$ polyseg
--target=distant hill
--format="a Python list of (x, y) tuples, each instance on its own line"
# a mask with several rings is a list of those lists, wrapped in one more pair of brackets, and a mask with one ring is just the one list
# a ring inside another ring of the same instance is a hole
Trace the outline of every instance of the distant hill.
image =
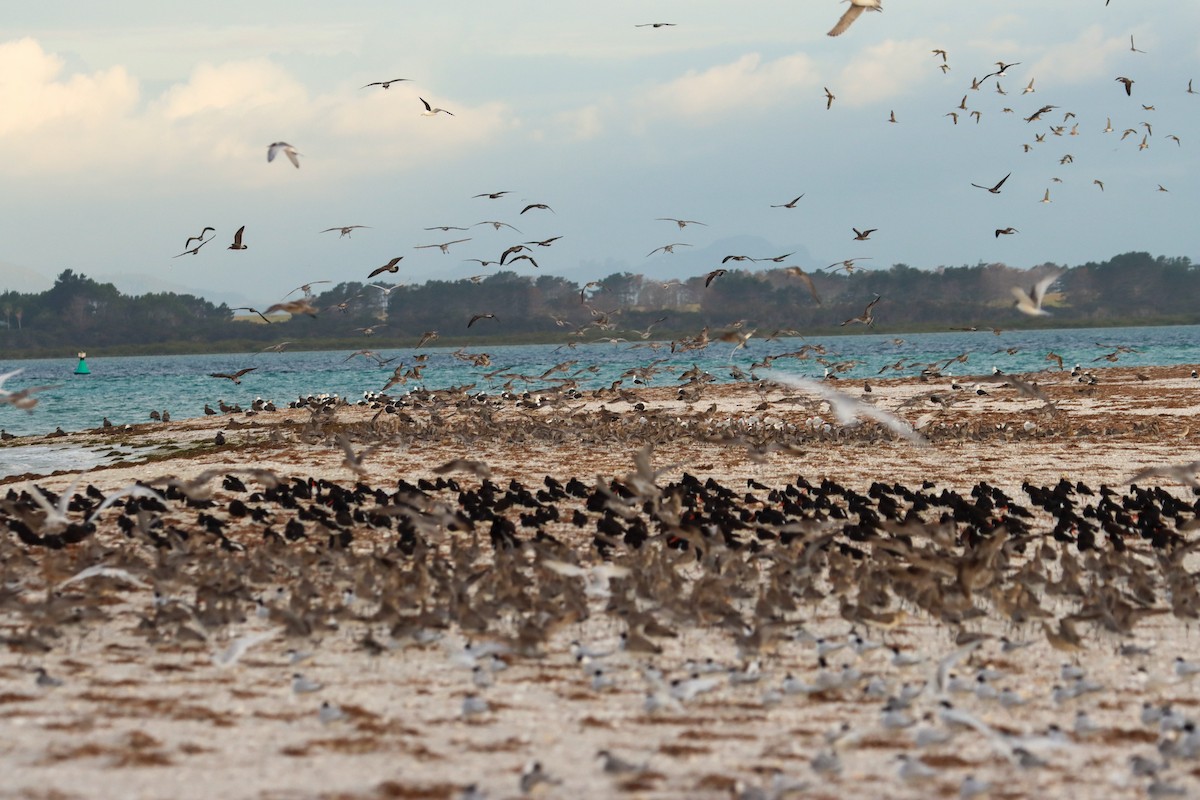
[(24, 293), (40, 292), (48, 290), (53, 284), (53, 279), (28, 268), (0, 261), (0, 293), (7, 291), (14, 291)]

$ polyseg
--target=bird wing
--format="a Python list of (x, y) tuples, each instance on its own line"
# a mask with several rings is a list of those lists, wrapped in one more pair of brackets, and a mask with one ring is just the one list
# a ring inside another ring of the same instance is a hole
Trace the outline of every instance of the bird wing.
[(838, 36), (847, 30), (850, 26), (864, 11), (864, 7), (851, 5), (834, 26), (828, 33), (829, 36)]
[(245, 226), (243, 225), (235, 232), (233, 244), (236, 245), (241, 245)]

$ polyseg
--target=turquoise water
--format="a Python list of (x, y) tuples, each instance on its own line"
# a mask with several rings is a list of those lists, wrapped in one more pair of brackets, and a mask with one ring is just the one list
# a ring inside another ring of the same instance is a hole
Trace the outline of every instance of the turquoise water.
[[(794, 338), (767, 341), (751, 337), (747, 348), (735, 350), (734, 345), (717, 341), (704, 349), (672, 355), (666, 346), (656, 351), (628, 343), (579, 345), (573, 349), (557, 345), (473, 347), (468, 352), (490, 354), (492, 366), (476, 367), (453, 356), (450, 347), (379, 351), (384, 358), (399, 357), (383, 368), (359, 356), (346, 361), (347, 352), (301, 352), (90, 358), (91, 375), (74, 376), (77, 358), (0, 361), (0, 373), (20, 368), (22, 372), (7, 381), (6, 390), (49, 384), (54, 387), (38, 393), (39, 403), (31, 412), (0, 405), (0, 428), (19, 435), (47, 433), (59, 426), (68, 431), (98, 427), (105, 416), (115, 425), (148, 422), (150, 410), (168, 410), (174, 420), (201, 416), (206, 402), (216, 407), (218, 399), (247, 408), (257, 396), (284, 405), (300, 396), (335, 393), (353, 401), (382, 388), (397, 364), (413, 365), (413, 356), (424, 352), (429, 358), (421, 381), (392, 388), (393, 395), (418, 386), (434, 389), (475, 383), (475, 391), (498, 389), (507, 377), (484, 378), (484, 374), (505, 368), (503, 374), (522, 374), (531, 380), (515, 380), (514, 389), (546, 387), (539, 376), (558, 363), (574, 359), (578, 364), (551, 377), (562, 377), (594, 364), (598, 371), (577, 375), (581, 389), (609, 385), (627, 370), (665, 358), (649, 385), (672, 386), (693, 363), (723, 381), (730, 381), (731, 365), (745, 371), (765, 356), (793, 352), (806, 344), (826, 347), (826, 360), (859, 362), (843, 378), (876, 378), (880, 369), (903, 359), (907, 365), (899, 371), (887, 370), (882, 377), (916, 375), (924, 363), (943, 362), (967, 352), (966, 364), (953, 363), (947, 372), (954, 375), (989, 374), (994, 366), (1008, 372), (1028, 372), (1056, 368), (1045, 356), (1052, 351), (1062, 356), (1068, 369), (1076, 363), (1095, 368), (1114, 365), (1101, 357), (1123, 344), (1139, 351), (1120, 354), (1117, 366), (1160, 366), (1200, 364), (1200, 326), (1006, 331), (998, 336), (988, 331), (827, 337), (819, 340)], [(774, 370), (820, 378), (825, 368), (813, 360), (776, 360)], [(210, 372), (230, 372), (247, 367), (258, 368), (243, 377), (241, 385), (209, 377)]]

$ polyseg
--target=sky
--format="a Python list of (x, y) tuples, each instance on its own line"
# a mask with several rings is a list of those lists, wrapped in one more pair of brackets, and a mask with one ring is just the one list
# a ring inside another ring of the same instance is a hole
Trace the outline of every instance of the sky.
[[(997, 262), (1024, 269), (1049, 262), (1072, 266), (1135, 250), (1200, 261), (1200, 94), (1186, 93), (1193, 76), (1200, 93), (1200, 3), (1144, 0), (886, 0), (883, 13), (865, 13), (839, 38), (825, 35), (847, 7), (831, 0), (564, 3), (534, 0), (409, 3), (381, 0), (314, 3), (215, 0), (202, 6), (145, 0), (61, 0), (6, 8), (0, 31), (0, 239), (0, 276), (38, 273), (46, 283), (65, 268), (127, 286), (269, 305), (309, 280), (358, 281), (395, 256), (405, 257), (389, 282), (456, 280), (497, 270), (464, 259), (496, 260), (509, 245), (562, 236), (513, 271), (562, 276), (581, 284), (624, 270), (660, 278), (703, 276), (727, 254), (764, 258), (793, 253), (784, 263), (737, 263), (748, 270), (797, 265), (809, 271), (854, 257), (862, 268), (961, 266)], [(298, 170), (283, 156), (268, 164), (267, 146), (285, 140), (300, 152)], [(206, 225), (217, 231), (200, 253), (173, 258)], [(1021, 63), (971, 89), (998, 61)], [(421, 97), (454, 115), (422, 116)], [(247, 250), (226, 249), (243, 224)], [(647, 257), (652, 250), (676, 242), (691, 246)], [(324, 228), (364, 225), (345, 238)], [(970, 185), (991, 186), (1011, 172), (998, 195)], [(853, 229), (877, 228), (867, 241), (855, 241)], [(1039, 120), (1024, 121), (1044, 104), (1056, 106)], [(661, 216), (705, 223), (681, 228)], [(385, 89), (365, 83), (410, 78)], [(1130, 97), (1116, 77), (1134, 79)], [(423, 230), (445, 224), (469, 231)]]

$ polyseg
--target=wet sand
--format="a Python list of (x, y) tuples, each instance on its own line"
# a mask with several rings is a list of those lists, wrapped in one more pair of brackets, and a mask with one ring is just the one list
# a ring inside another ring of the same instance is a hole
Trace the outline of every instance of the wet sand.
[[(628, 621), (597, 586), (571, 621), (553, 620), (530, 651), (520, 652), (522, 616), (507, 606), (469, 630), (457, 623), (406, 638), (380, 621), (419, 612), (419, 588), (397, 589), (387, 613), (376, 589), (388, 558), (417, 575), (395, 550), (395, 534), (356, 523), (351, 547), (330, 550), (316, 534), (283, 550), (263, 543), (263, 523), (214, 512), (243, 552), (196, 547), (186, 568), (117, 529), (113, 508), (86, 542), (56, 551), (6, 542), (3, 624), (9, 647), (0, 664), (4, 797), (455, 797), (473, 782), (489, 797), (520, 797), (520, 770), (536, 758), (555, 781), (535, 788), (540, 797), (730, 797), (750, 787), (771, 787), (772, 770), (809, 786), (803, 796), (956, 796), (965, 775), (994, 783), (990, 796), (1144, 797), (1152, 779), (1130, 774), (1130, 755), (1158, 758), (1160, 731), (1138, 719), (1144, 701), (1198, 714), (1196, 685), (1172, 672), (1175, 656), (1200, 661), (1190, 619), (1162, 611), (1146, 615), (1129, 637), (1081, 624), (1082, 650), (1057, 650), (1038, 618), (1016, 626), (988, 598), (981, 616), (953, 625), (902, 602), (874, 625), (851, 621), (832, 572), (822, 575), (826, 596), (808, 596), (771, 628), (785, 631), (753, 646), (716, 616), (658, 614), (676, 635), (653, 638), (662, 653), (616, 653), (597, 661), (612, 686), (596, 686), (571, 653), (573, 639), (600, 650), (615, 650)], [(83, 479), (104, 492), (169, 475), (185, 482), (214, 469), (208, 488), (219, 507), (248, 495), (220, 486), (226, 471), (249, 468), (395, 492), (397, 481), (452, 479), (462, 489), (517, 481), (536, 492), (547, 475), (592, 486), (638, 474), (637, 455), (646, 452), (660, 487), (689, 475), (764, 501), (765, 489), (828, 479), (865, 494), (874, 481), (967, 492), (983, 480), (1028, 506), (1022, 485), (1053, 486), (1063, 479), (1125, 491), (1138, 469), (1197, 460), (1199, 382), (1178, 368), (1098, 370), (1096, 386), (1057, 372), (1028, 375), (1044, 399), (996, 383), (901, 380), (836, 384), (913, 424), (928, 442), (914, 445), (867, 422), (847, 428), (811, 393), (739, 385), (705, 386), (696, 399), (680, 401), (676, 387), (640, 387), (549, 403), (416, 397), (393, 412), (346, 406), (316, 417), (306, 408), (75, 433), (54, 444), (155, 446), (154, 459), (91, 470)], [(651, 713), (645, 707), (648, 662), (680, 682), (692, 679), (685, 662), (708, 660), (738, 671), (757, 664), (739, 683), (720, 671), (711, 691)], [(983, 666), (1004, 673), (984, 682), (1020, 693), (1026, 705), (1006, 709), (985, 692), (959, 693), (936, 687), (936, 662), (956, 649), (955, 636), (989, 636), (952, 670), (969, 682)], [(305, 579), (330, 603), (321, 629), (302, 635), (271, 614), (257, 615), (255, 598), (280, 603)], [(749, 620), (772, 560), (731, 552), (719, 572), (726, 600)], [(187, 606), (219, 583), (237, 609), (227, 624), (204, 626), (189, 612), (171, 626), (146, 624), (158, 614), (152, 587)], [(595, 514), (583, 528), (569, 522), (583, 499), (560, 500), (560, 518), (537, 526), (587, 566), (601, 563), (593, 543)], [(985, 722), (1002, 740), (968, 730), (940, 747), (916, 748), (914, 730), (938, 725), (941, 697)], [(867, 693), (873, 675), (894, 695), (904, 683), (931, 683), (907, 712), (918, 724), (894, 729), (880, 723), (884, 697)], [(480, 689), (461, 650), (467, 642), (503, 642), (507, 667)], [(889, 649), (833, 649), (822, 669), (813, 637), (844, 644), (851, 632), (925, 660), (913, 667), (893, 666)], [(1053, 695), (1063, 662), (1081, 665), (1100, 689), (1067, 700)], [(684, 553), (659, 547), (689, 593), (713, 573)], [(783, 694), (785, 675), (812, 684), (848, 667), (864, 676), (818, 693)], [(1200, 790), (1191, 760), (1176, 757), (1159, 778), (1192, 794)], [(448, 555), (468, 534), (431, 523), (423, 529), (435, 554)], [(495, 564), (549, 585), (527, 547)], [(273, 632), (228, 668), (213, 662), (239, 636)], [(96, 563), (123, 568), (139, 580), (94, 576), (63, 588), (62, 581)], [(920, 759), (938, 774), (910, 782), (899, 777), (899, 753)], [(1052, 624), (1078, 607), (1078, 600), (1048, 592), (1042, 602)], [(595, 756), (603, 748), (645, 769), (609, 775)], [(454, 505), (455, 491), (431, 489), (425, 522)], [(836, 751), (842, 767), (837, 775), (814, 771), (812, 758)], [(1133, 540), (1125, 557), (1150, 565), (1160, 554)], [(646, 570), (641, 553), (614, 549), (613, 563)], [(470, 693), (487, 699), (488, 711), (465, 717), (461, 702)], [(297, 671), (325, 687), (296, 696), (290, 682)], [(64, 473), (32, 481), (59, 492), (77, 478)], [(340, 706), (346, 717), (324, 724), (317, 712), (324, 701)], [(1039, 513), (1030, 540), (1050, 540), (1051, 519)], [(1078, 736), (1070, 729), (1083, 709), (1099, 730)], [(167, 523), (194, 524), (197, 512), (172, 506)], [(1048, 764), (1022, 768), (1015, 741)], [(533, 537), (516, 507), (507, 511), (524, 542)], [(31, 669), (40, 666), (64, 685), (40, 687)], [(1176, 497), (1191, 497), (1177, 481), (1154, 479)], [(291, 647), (314, 655), (294, 666), (284, 653)], [(477, 564), (491, 563), (492, 551), (483, 534)], [(1001, 636), (1032, 643), (1003, 653)], [(1146, 655), (1120, 655), (1121, 644), (1147, 647)], [(242, 473), (249, 492), (264, 489), (261, 479)], [(267, 524), (282, 531), (287, 516), (276, 510)], [(20, 492), (31, 480), (12, 477), (5, 487)], [(1061, 742), (1044, 733), (1052, 723), (1066, 730)], [(353, 467), (337, 437), (362, 459)], [(1087, 564), (1085, 555), (1064, 544), (1060, 550)], [(1013, 552), (1012, 571), (1033, 556)], [(237, 574), (238, 587), (222, 585), (222, 575)], [(845, 722), (851, 735), (826, 736)], [(1152, 607), (1169, 607), (1160, 588)]]

